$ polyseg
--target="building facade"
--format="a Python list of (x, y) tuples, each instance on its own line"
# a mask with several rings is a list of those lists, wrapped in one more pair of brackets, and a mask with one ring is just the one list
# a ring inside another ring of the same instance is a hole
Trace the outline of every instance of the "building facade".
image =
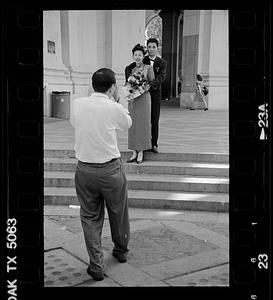
[[(195, 74), (200, 73), (209, 87), (209, 93), (208, 97), (209, 109), (216, 110), (228, 110), (228, 11), (222, 10), (177, 10), (173, 11), (159, 10), (77, 10), (74, 11), (44, 11), (44, 33), (43, 37), (44, 45), (44, 116), (52, 117), (52, 106), (51, 95), (53, 91), (63, 91), (70, 92), (70, 106), (75, 98), (87, 96), (92, 92), (91, 79), (93, 72), (100, 68), (105, 67), (111, 68), (115, 72), (119, 86), (123, 86), (125, 81), (124, 72), (125, 66), (132, 62), (132, 47), (138, 43), (145, 44), (145, 30), (152, 17), (159, 16), (162, 20), (162, 35), (161, 56), (168, 62), (168, 71), (166, 80), (162, 87), (164, 98), (180, 97), (180, 108), (189, 108), (195, 88)], [(177, 90), (179, 78), (182, 73), (182, 90), (180, 95)]]

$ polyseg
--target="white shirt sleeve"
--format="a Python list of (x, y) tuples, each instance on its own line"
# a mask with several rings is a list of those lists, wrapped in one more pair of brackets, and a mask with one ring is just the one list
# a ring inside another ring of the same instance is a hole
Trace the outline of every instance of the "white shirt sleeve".
[(132, 124), (132, 120), (130, 116), (129, 111), (120, 104), (117, 103), (116, 105), (117, 109), (116, 124), (116, 129), (119, 130), (126, 130), (130, 128)]

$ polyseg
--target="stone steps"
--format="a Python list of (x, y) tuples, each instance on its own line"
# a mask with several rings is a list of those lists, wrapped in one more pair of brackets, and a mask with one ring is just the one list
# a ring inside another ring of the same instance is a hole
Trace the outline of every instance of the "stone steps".
[[(128, 184), (129, 205), (132, 207), (147, 208), (161, 208), (226, 212), (228, 211), (229, 169), (229, 156), (224, 154), (202, 153), (162, 153), (154, 154), (147, 151), (144, 155), (145, 159), (143, 163), (139, 165), (133, 163), (129, 164), (125, 162), (131, 154), (128, 150), (121, 153)], [(44, 149), (44, 196), (45, 204), (52, 205), (60, 205), (79, 204), (74, 187), (74, 178), (77, 160), (73, 149)]]
[[(146, 174), (137, 174), (127, 173), (127, 183), (129, 189), (160, 190), (171, 191), (202, 192), (219, 193), (228, 193), (228, 179), (226, 178), (188, 176), (180, 175), (168, 175)], [(49, 187), (49, 186), (62, 187), (74, 187), (74, 172), (62, 172), (44, 171), (44, 186)]]
[[(210, 163), (174, 161), (145, 161), (140, 165), (133, 163), (127, 164), (129, 163), (124, 162), (124, 166), (126, 173), (145, 174), (158, 174), (181, 175), (206, 176), (210, 176), (229, 177), (229, 168), (228, 164), (220, 163)], [(44, 158), (44, 171), (56, 171), (75, 172), (76, 169), (77, 159), (73, 158)]]
[[(229, 203), (228, 198), (228, 194), (220, 193), (194, 193), (162, 191), (134, 190), (129, 189), (128, 192), (129, 206), (139, 208), (153, 208), (174, 209), (200, 211), (228, 212)], [(45, 195), (44, 200), (45, 205), (79, 205), (75, 189), (73, 188), (45, 187), (44, 190)]]

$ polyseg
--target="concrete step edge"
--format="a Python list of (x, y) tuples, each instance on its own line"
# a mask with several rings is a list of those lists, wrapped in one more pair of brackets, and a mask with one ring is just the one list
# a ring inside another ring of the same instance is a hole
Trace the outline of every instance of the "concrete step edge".
[[(178, 176), (182, 175), (204, 177), (214, 177), (229, 178), (229, 169), (215, 168), (201, 168), (197, 167), (167, 166), (161, 166), (143, 165), (145, 164), (140, 165), (124, 164), (124, 169), (127, 175), (132, 174), (138, 174), (149, 175), (147, 174), (162, 175), (164, 174), (169, 175), (178, 175)], [(76, 165), (72, 164), (47, 164), (47, 162), (44, 166), (44, 172), (76, 172)]]
[[(229, 154), (215, 153), (179, 153), (165, 152), (161, 152), (157, 154), (147, 152), (143, 154), (150, 160), (167, 160), (171, 161), (180, 160), (202, 161), (207, 162), (207, 161), (222, 162), (229, 163)], [(67, 157), (75, 158), (75, 151), (70, 149), (44, 149), (44, 157), (62, 157), (69, 158)], [(122, 158), (129, 158), (131, 154), (131, 151), (121, 151)]]
[[(199, 179), (199, 182), (195, 182), (198, 183), (207, 183), (206, 180), (210, 181), (214, 180), (218, 180), (219, 182), (218, 183), (228, 184), (229, 183), (229, 179), (224, 177), (208, 176), (204, 177), (200, 176), (178, 175), (162, 174), (164, 175), (154, 174), (139, 174), (127, 173), (126, 175), (127, 181), (159, 181), (170, 182), (189, 183), (191, 182)], [(50, 171), (45, 171), (44, 174), (44, 179), (59, 179), (74, 180), (75, 172)]]
[[(183, 161), (144, 161), (142, 165), (137, 165), (133, 163), (127, 163), (126, 160), (123, 160), (123, 164), (127, 166), (137, 167), (140, 168), (144, 166), (155, 167), (175, 167), (202, 168), (211, 168), (228, 170), (229, 168), (229, 164), (216, 162), (205, 162)], [(56, 163), (59, 164), (70, 164), (72, 165), (77, 164), (78, 159), (74, 158), (45, 158), (43, 163), (52, 164)]]
[[(210, 176), (219, 177), (229, 177), (229, 167), (227, 164), (219, 163), (199, 163), (195, 162), (155, 161), (145, 161), (140, 165), (133, 163), (129, 163), (123, 162), (124, 167), (126, 174), (161, 174), (178, 175), (199, 176), (212, 177)], [(44, 160), (44, 172), (76, 172), (77, 160), (70, 158), (65, 159), (59, 158), (48, 158)]]
[[(217, 193), (168, 193), (165, 191), (146, 191), (144, 190), (140, 191), (128, 190), (128, 197), (129, 207), (144, 208), (171, 209), (183, 210), (198, 211), (223, 212), (228, 212), (229, 208), (228, 194), (221, 195)], [(45, 205), (80, 205), (76, 196), (75, 189), (70, 188), (70, 192), (66, 191), (66, 195), (57, 194), (56, 191), (57, 188), (45, 188)], [(172, 196), (166, 197), (168, 194), (172, 194)]]
[[(163, 191), (157, 190), (158, 191), (146, 190), (138, 190), (128, 189), (128, 195), (131, 199), (133, 197), (142, 199), (151, 198), (155, 198), (171, 200), (183, 200), (188, 198), (190, 200), (196, 199), (201, 199), (207, 202), (207, 198), (214, 198), (214, 200), (228, 202), (229, 195), (224, 193), (209, 193), (179, 192), (173, 192), (162, 190)], [(75, 188), (67, 187), (44, 187), (44, 191), (45, 195), (49, 196), (53, 195), (58, 196), (76, 196), (76, 192)]]

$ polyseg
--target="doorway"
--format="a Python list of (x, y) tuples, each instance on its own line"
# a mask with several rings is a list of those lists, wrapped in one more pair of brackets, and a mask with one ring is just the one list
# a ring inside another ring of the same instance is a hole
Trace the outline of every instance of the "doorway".
[(173, 102), (175, 101), (177, 106), (180, 107), (179, 94), (181, 93), (182, 83), (182, 53), (183, 31), (183, 10), (161, 10), (159, 14), (162, 19), (162, 58), (167, 61), (167, 74), (166, 79), (162, 85), (162, 96), (164, 104), (171, 104), (175, 106)]

